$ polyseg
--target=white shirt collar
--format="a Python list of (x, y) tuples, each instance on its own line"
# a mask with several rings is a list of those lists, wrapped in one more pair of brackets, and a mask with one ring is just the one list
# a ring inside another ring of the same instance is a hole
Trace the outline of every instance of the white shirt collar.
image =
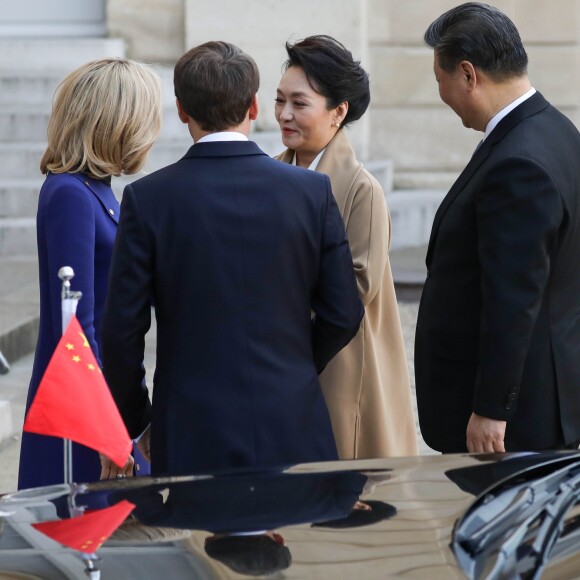
[[(324, 148), (315, 158), (311, 163), (307, 169), (310, 170), (315, 171), (320, 160), (325, 150)], [(292, 165), (296, 165), (296, 152), (294, 152), (293, 158), (291, 163)]]
[(196, 143), (208, 142), (229, 141), (248, 141), (248, 137), (242, 133), (231, 131), (222, 131), (208, 134), (200, 138)]
[(499, 112), (489, 121), (486, 127), (484, 135), (482, 141), (486, 139), (499, 122), (513, 110), (522, 103), (529, 98), (534, 95), (537, 90), (533, 87), (517, 99), (511, 103)]

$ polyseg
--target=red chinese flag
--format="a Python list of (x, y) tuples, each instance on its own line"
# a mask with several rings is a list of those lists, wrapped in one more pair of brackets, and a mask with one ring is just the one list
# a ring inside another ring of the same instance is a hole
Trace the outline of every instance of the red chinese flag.
[(89, 344), (76, 317), (73, 316), (66, 330), (58, 344), (41, 381), (26, 418), (23, 429), (28, 432), (68, 439), (89, 447), (107, 456), (121, 468), (126, 464), (132, 445), (129, 435)]
[(38, 523), (33, 523), (32, 527), (65, 546), (86, 553), (95, 553), (101, 546), (125, 520), (136, 506), (130, 502), (124, 500), (111, 507), (94, 511), (89, 514), (62, 520)]

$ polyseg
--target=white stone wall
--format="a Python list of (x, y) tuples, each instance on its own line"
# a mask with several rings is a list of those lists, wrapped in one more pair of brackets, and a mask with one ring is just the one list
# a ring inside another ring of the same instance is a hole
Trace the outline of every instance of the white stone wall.
[[(186, 45), (190, 47), (209, 40), (226, 40), (239, 46), (256, 60), (261, 74), (261, 85), (259, 93), (260, 113), (256, 128), (260, 130), (278, 130), (274, 117), (274, 101), (283, 63), (286, 57), (285, 41), (295, 41), (312, 34), (328, 34), (337, 38), (349, 48), (357, 59), (366, 60), (366, 0), (295, 0), (290, 4), (274, 0), (214, 0), (207, 2), (200, 0), (186, 0)], [(367, 140), (364, 121), (353, 127), (351, 135), (362, 155), (366, 155)]]
[[(352, 138), (359, 155), (364, 160), (393, 159), (395, 171), (395, 187), (399, 189), (445, 189), (451, 184), (468, 159), (480, 137), (478, 133), (464, 129), (456, 115), (440, 102), (432, 69), (432, 51), (422, 43), (423, 33), (431, 21), (462, 0), (295, 0), (290, 4), (273, 0), (108, 0), (109, 34), (125, 38), (129, 56), (149, 61), (173, 63), (188, 48), (211, 39), (224, 39), (239, 45), (256, 59), (262, 75), (260, 98), (261, 111), (257, 130), (277, 130), (273, 114), (273, 99), (285, 56), (284, 43), (317, 33), (330, 34), (344, 43), (363, 64), (371, 75), (372, 97), (371, 111), (352, 129)], [(530, 57), (529, 71), (533, 85), (578, 124), (580, 120), (580, 99), (578, 67), (580, 55), (580, 0), (496, 0), (492, 3), (510, 16), (520, 31)]]
[[(379, 0), (369, 0), (368, 36), (373, 90), (373, 106), (371, 112), (372, 134), (369, 145), (370, 157), (391, 157), (395, 162), (395, 188), (448, 188), (469, 158), (482, 134), (464, 129), (455, 114), (440, 102), (432, 68), (432, 50), (425, 46), (422, 39), (425, 29), (440, 14), (458, 4), (460, 0), (408, 0), (404, 2)], [(575, 122), (579, 121), (580, 100), (578, 67), (580, 27), (580, 3), (576, 0), (558, 0), (550, 3), (540, 0), (497, 0), (492, 3), (509, 16), (518, 27), (530, 59), (529, 72), (532, 84)]]

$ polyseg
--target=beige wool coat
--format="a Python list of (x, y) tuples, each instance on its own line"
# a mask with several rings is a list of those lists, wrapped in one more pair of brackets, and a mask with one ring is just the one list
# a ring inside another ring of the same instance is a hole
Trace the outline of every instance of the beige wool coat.
[[(340, 129), (324, 151), (316, 170), (329, 176), (333, 192), (345, 225), (353, 260), (360, 297), (366, 309), (360, 329), (355, 337), (328, 365), (319, 377), (329, 411), (340, 459), (354, 459), (414, 455), (418, 453), (414, 416), (401, 326), (388, 254), (391, 232), (390, 219), (383, 190), (377, 181), (357, 160), (353, 149), (344, 131)], [(294, 150), (287, 150), (276, 158), (287, 163), (293, 162)]]

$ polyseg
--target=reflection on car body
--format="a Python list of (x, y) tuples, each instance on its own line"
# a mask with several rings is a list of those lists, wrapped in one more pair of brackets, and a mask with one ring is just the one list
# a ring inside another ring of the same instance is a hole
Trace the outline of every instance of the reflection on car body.
[[(522, 459), (518, 457), (509, 458), (505, 464), (513, 469), (514, 475), (507, 477), (483, 493), (456, 525), (453, 540), (453, 548), (463, 569), (467, 571), (470, 577), (481, 578), (538, 578), (550, 560), (554, 561), (578, 551), (580, 539), (578, 508), (580, 497), (580, 466), (576, 453), (568, 460), (564, 459), (556, 465), (537, 465), (539, 455), (534, 454)], [(479, 481), (480, 471), (488, 466), (464, 468), (462, 478), (472, 477)], [(458, 475), (447, 473), (452, 479)]]
[[(528, 577), (569, 578), (580, 571), (580, 544), (577, 502), (580, 465), (580, 452), (534, 454), (454, 455), (306, 464), (261, 471), (243, 471), (177, 478), (139, 478), (28, 490), (0, 496), (0, 575), (18, 573), (50, 580), (64, 578), (141, 579), (156, 578), (231, 578), (281, 570), (284, 578), (386, 578), (401, 575), (435, 578), (499, 578)], [(82, 530), (87, 536), (73, 538), (75, 550), (41, 532), (38, 522), (88, 523), (90, 513), (109, 517), (111, 507), (122, 505), (132, 505), (131, 513), (106, 539), (94, 556), (87, 547), (91, 530)], [(352, 509), (362, 500), (363, 511)], [(364, 510), (364, 501), (373, 509)]]

